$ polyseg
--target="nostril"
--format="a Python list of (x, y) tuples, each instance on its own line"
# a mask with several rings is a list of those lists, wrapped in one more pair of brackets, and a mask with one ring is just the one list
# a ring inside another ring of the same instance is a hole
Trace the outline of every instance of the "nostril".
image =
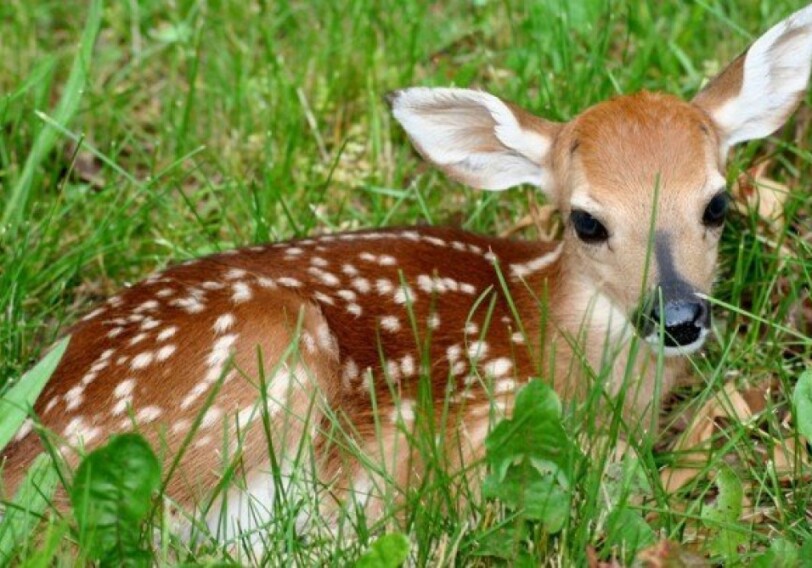
[(652, 308), (651, 319), (657, 325), (663, 325), (665, 333), (664, 341), (666, 346), (675, 346), (688, 345), (698, 340), (702, 334), (702, 330), (709, 326), (709, 307), (706, 301), (682, 300), (667, 301), (664, 305), (655, 304)]

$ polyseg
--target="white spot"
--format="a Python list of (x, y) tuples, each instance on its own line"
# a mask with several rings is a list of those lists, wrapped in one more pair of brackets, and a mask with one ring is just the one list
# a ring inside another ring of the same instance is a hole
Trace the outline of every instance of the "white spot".
[(407, 284), (402, 284), (400, 288), (395, 292), (393, 299), (395, 303), (399, 304), (414, 303), (416, 297), (411, 287)]
[(200, 429), (206, 429), (216, 425), (221, 418), (223, 414), (222, 410), (216, 406), (211, 406), (206, 412), (201, 420)]
[(82, 321), (88, 321), (92, 319), (105, 312), (105, 308), (101, 307), (103, 308), (97, 308), (92, 311), (86, 315), (80, 320)]
[(123, 356), (121, 356), (116, 359), (116, 365), (120, 366), (127, 362), (129, 359), (129, 357), (125, 355)]
[(152, 363), (155, 355), (151, 352), (147, 351), (139, 354), (135, 356), (132, 360), (130, 365), (131, 369), (136, 370), (141, 369), (146, 367)]
[(187, 419), (180, 419), (171, 425), (170, 431), (175, 434), (185, 433), (189, 429), (191, 425), (191, 421)]
[(160, 305), (158, 301), (154, 300), (147, 300), (135, 308), (133, 312), (140, 313), (146, 311), (153, 311), (157, 309)]
[(310, 258), (310, 263), (311, 265), (319, 267), (325, 267), (329, 265), (329, 262), (325, 259), (321, 257), (315, 256)]
[(259, 286), (268, 289), (276, 289), (277, 286), (273, 279), (266, 277), (260, 277), (256, 279)]
[(380, 324), (381, 328), (385, 330), (393, 333), (398, 332), (401, 328), (401, 324), (399, 319), (395, 316), (385, 316), (380, 318)]
[(416, 369), (415, 360), (413, 356), (407, 353), (401, 360), (400, 364), (402, 373), (406, 377), (413, 377), (416, 373)]
[(470, 244), (468, 244), (468, 248), (469, 252), (476, 254), (482, 254), (484, 250), (480, 247), (476, 245)]
[(232, 347), (236, 341), (238, 336), (235, 334), (228, 334), (217, 339), (214, 344), (207, 358), (207, 365), (212, 368), (222, 366), (228, 358)]
[(133, 393), (136, 383), (135, 379), (130, 378), (122, 381), (117, 385), (113, 392), (114, 397), (117, 399), (128, 397)]
[(469, 344), (468, 349), (468, 356), (473, 359), (478, 358), (482, 358), (486, 356), (489, 347), (486, 341), (474, 341)]
[(86, 386), (92, 383), (97, 377), (97, 373), (91, 369), (91, 371), (84, 375), (81, 380), (80, 383), (85, 386)]
[(563, 241), (553, 250), (525, 263), (519, 264), (512, 264), (510, 268), (513, 278), (519, 279), (542, 270), (550, 266), (558, 260), (563, 250)]
[(199, 285), (206, 290), (220, 290), (226, 287), (224, 283), (212, 281), (206, 281)]
[(284, 252), (285, 256), (298, 256), (302, 254), (303, 253), (303, 249), (293, 246), (295, 247), (288, 247)]
[(127, 343), (131, 346), (135, 345), (139, 343), (148, 337), (148, 333), (142, 332), (130, 339), (131, 340)]
[(323, 270), (317, 267), (309, 267), (308, 272), (312, 275), (316, 277), (319, 281), (328, 286), (334, 287), (340, 285), (340, 280), (335, 275), (329, 272)]
[(509, 379), (503, 379), (497, 382), (494, 386), (494, 394), (501, 394), (515, 391), (516, 387), (516, 383), (515, 380), (507, 378)]
[(145, 331), (153, 329), (161, 325), (161, 321), (150, 318), (148, 318), (141, 324), (140, 329)]
[(487, 374), (497, 378), (507, 375), (513, 369), (513, 363), (508, 357), (501, 357), (496, 359), (489, 361), (482, 366), (483, 371)]
[(346, 308), (346, 311), (355, 316), (358, 317), (362, 314), (363, 311), (361, 306), (359, 304), (355, 303), (349, 303)]
[(114, 338), (121, 334), (124, 330), (124, 328), (120, 327), (116, 327), (112, 329), (106, 334), (108, 338)]
[(391, 281), (387, 279), (378, 279), (375, 284), (376, 289), (379, 295), (388, 295), (395, 289)]
[(464, 360), (460, 360), (453, 363), (451, 367), (451, 374), (454, 376), (460, 376), (467, 370), (467, 365)]
[(146, 406), (138, 411), (136, 414), (136, 422), (139, 424), (144, 424), (149, 423), (154, 421), (162, 415), (162, 409), (156, 406)]
[(386, 378), (390, 381), (395, 382), (399, 381), (401, 377), (401, 373), (400, 366), (398, 362), (394, 360), (387, 360), (385, 363), (385, 372)]
[(33, 420), (30, 418), (26, 418), (18, 431), (14, 437), (14, 441), (18, 442), (24, 439), (33, 429)]
[(357, 379), (359, 375), (359, 369), (356, 363), (352, 358), (348, 358), (345, 362), (343, 367), (342, 374), (342, 384), (346, 390), (347, 389), (351, 388), (351, 383)]
[(379, 255), (377, 260), (379, 265), (384, 266), (393, 266), (397, 264), (396, 259), (390, 255), (382, 254), (384, 255)]
[(469, 322), (465, 324), (464, 332), (467, 334), (477, 334), (479, 331), (479, 326), (474, 322)]
[(428, 317), (427, 322), (428, 328), (432, 330), (436, 330), (440, 325), (440, 319), (437, 313), (433, 313)]
[(414, 241), (418, 241), (420, 238), (419, 232), (408, 230), (400, 232), (400, 236), (408, 240)]
[(472, 285), (468, 283), (461, 283), (460, 282), (459, 287), (460, 292), (467, 294), (472, 295), (476, 294), (476, 288)]
[(244, 282), (236, 282), (232, 284), (233, 295), (232, 293), (232, 301), (235, 303), (241, 303), (249, 300), (253, 297), (253, 292), (248, 284)]
[(318, 302), (329, 305), (335, 305), (333, 298), (319, 291), (317, 291), (312, 295)]
[(196, 440), (193, 445), (194, 448), (202, 448), (212, 444), (213, 440), (212, 436), (208, 435), (204, 435)]
[(110, 413), (114, 416), (119, 416), (125, 413), (127, 409), (132, 403), (132, 397), (126, 397), (117, 401)]
[(447, 246), (447, 244), (444, 240), (431, 236), (425, 235), (422, 237), (424, 241), (434, 245), (437, 246), (443, 247)]
[(43, 412), (43, 414), (47, 414), (49, 412), (57, 405), (58, 401), (59, 400), (55, 397), (48, 402)]
[[(227, 313), (218, 317), (213, 325), (213, 329), (217, 334), (221, 334), (226, 332), (233, 327), (235, 321), (235, 316), (231, 313)], [(160, 335), (159, 338), (160, 341)]]
[(359, 271), (354, 265), (350, 264), (344, 264), (342, 267), (342, 272), (346, 275), (350, 277), (354, 277), (359, 275)]
[(458, 343), (447, 348), (446, 352), (446, 356), (448, 360), (452, 363), (460, 359), (462, 355), (462, 347)]
[(393, 423), (397, 423), (400, 419), (405, 423), (413, 422), (415, 418), (414, 405), (415, 405), (414, 401), (403, 399), (399, 403), (391, 413), (390, 418)]
[(244, 277), (248, 273), (244, 270), (239, 268), (232, 268), (226, 272), (225, 277), (228, 280), (238, 280)]
[(162, 362), (168, 359), (176, 350), (176, 346), (172, 344), (168, 344), (160, 348), (157, 352), (156, 357), (157, 361)]
[(180, 308), (190, 314), (196, 314), (204, 311), (205, 305), (197, 298), (193, 296), (191, 296), (184, 298), (171, 300), (170, 305)]
[(302, 286), (302, 282), (294, 278), (288, 277), (281, 277), (276, 280), (281, 286), (288, 287), (297, 288)]
[(84, 385), (77, 385), (72, 388), (66, 392), (64, 398), (66, 402), (66, 410), (70, 411), (74, 410), (80, 406), (83, 400), (84, 396)]
[(177, 330), (177, 326), (171, 326), (162, 330), (157, 336), (157, 341), (160, 342), (164, 341), (172, 337), (176, 334)]
[(331, 351), (332, 352), (336, 350), (335, 340), (330, 331), (329, 327), (325, 324), (320, 324), (317, 328), (316, 332), (317, 340), (319, 347), (327, 351)]
[(374, 254), (367, 252), (363, 252), (358, 255), (360, 259), (369, 262), (376, 262), (377, 258)]
[(367, 278), (361, 277), (357, 277), (352, 279), (351, 285), (360, 293), (365, 294), (370, 292), (372, 288), (370, 282)]
[(493, 264), (498, 264), (499, 261), (497, 256), (491, 251), (487, 252), (483, 256), (486, 260)]
[(315, 339), (312, 334), (307, 331), (303, 331), (301, 335), (301, 339), (305, 346), (308, 352), (312, 354), (316, 352), (316, 344)]
[(343, 289), (336, 292), (336, 295), (341, 298), (348, 302), (354, 302), (357, 298), (357, 294), (351, 290)]
[(511, 335), (511, 341), (515, 344), (519, 345), (523, 345), (525, 343), (525, 339), (522, 333), (520, 332), (516, 332)]

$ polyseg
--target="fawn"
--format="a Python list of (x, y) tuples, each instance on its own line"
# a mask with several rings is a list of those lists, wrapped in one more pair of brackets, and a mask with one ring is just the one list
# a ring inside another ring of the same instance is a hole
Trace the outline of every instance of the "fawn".
[[(682, 371), (684, 356), (702, 347), (711, 325), (709, 299), (727, 204), (724, 162), (731, 145), (770, 135), (786, 121), (805, 93), (812, 62), (812, 6), (775, 25), (688, 102), (666, 94), (645, 92), (617, 97), (593, 106), (566, 123), (548, 122), (482, 91), (452, 88), (409, 88), (390, 95), (391, 110), (421, 154), (451, 177), (479, 189), (501, 190), (524, 183), (538, 186), (559, 209), (566, 223), (562, 241), (553, 244), (490, 238), (455, 229), (418, 227), (344, 233), (236, 250), (170, 267), (111, 298), (72, 327), (70, 346), (33, 411), (43, 430), (28, 421), (4, 454), (7, 487), (13, 489), (49, 434), (69, 463), (116, 432), (140, 430), (171, 460), (198, 417), (200, 421), (166, 493), (182, 507), (194, 508), (217, 486), (223, 463), (234, 463), (245, 480), (245, 488), (233, 487), (218, 498), (229, 506), (228, 530), (253, 526), (271, 517), (275, 488), (268, 448), (273, 444), (275, 468), (294, 476), (289, 454), (306, 440), (321, 488), (338, 502), (354, 497), (375, 514), (381, 482), (404, 490), (424, 465), (409, 447), (409, 431), (422, 415), (445, 428), (444, 449), (449, 470), (458, 471), (481, 458), (492, 412), (510, 413), (514, 391), (531, 377), (542, 377), (565, 399), (578, 400), (590, 385), (585, 368), (610, 368), (606, 392), (618, 394), (630, 363), (629, 346), (635, 334), (649, 346), (631, 361), (636, 382), (622, 400), (626, 422), (645, 426)], [(434, 406), (417, 404), (422, 383)], [(373, 475), (359, 463), (359, 453), (381, 473)], [(655, 362), (664, 351), (666, 365), (659, 379)]]

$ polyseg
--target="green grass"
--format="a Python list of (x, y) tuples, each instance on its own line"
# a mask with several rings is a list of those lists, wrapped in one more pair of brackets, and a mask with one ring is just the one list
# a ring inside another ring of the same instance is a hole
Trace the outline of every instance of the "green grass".
[[(803, 4), (797, 1), (628, 2), (607, 0), (522, 2), (477, 0), (428, 3), (411, 0), (352, 0), (348, 2), (138, 1), (105, 3), (92, 57), (75, 57), (90, 15), (87, 2), (5, 0), (0, 11), (0, 384), (21, 376), (80, 313), (127, 282), (135, 282), (160, 266), (232, 247), (343, 229), (422, 223), (459, 225), (493, 235), (513, 225), (533, 200), (530, 190), (482, 194), (456, 184), (421, 164), (387, 110), (383, 94), (410, 85), (479, 86), (551, 118), (565, 120), (587, 106), (618, 93), (661, 88), (689, 98), (705, 78), (738, 54), (752, 38)], [(780, 537), (790, 548), (810, 538), (808, 466), (796, 462), (789, 473), (775, 473), (763, 449), (796, 438), (787, 402), (799, 374), (812, 357), (810, 199), (805, 189), (812, 170), (809, 112), (807, 108), (773, 139), (739, 149), (732, 160), (729, 180), (766, 155), (775, 162), (768, 175), (797, 189), (786, 204), (788, 223), (776, 234), (769, 233), (754, 215), (735, 215), (724, 234), (716, 314), (716, 340), (692, 362), (701, 385), (682, 394), (686, 405), (697, 405), (734, 380), (741, 390), (775, 382), (768, 406), (752, 424), (728, 423), (710, 455), (709, 472), (729, 462), (761, 518), (734, 522), (744, 563), (756, 558)], [(605, 505), (607, 460), (580, 459), (571, 474), (576, 497), (564, 531), (551, 538), (541, 522), (525, 525), (508, 510), (472, 496), (471, 510), (449, 515), (441, 467), (408, 501), (416, 506), (381, 526), (412, 535), (411, 558), (425, 565), (496, 562), (484, 549), (528, 550), (551, 564), (585, 564), (587, 546), (605, 550), (615, 527), (633, 524), (627, 514), (613, 520)], [(723, 538), (725, 523), (706, 513), (719, 491), (704, 477), (675, 498), (657, 486), (657, 468), (673, 457), (643, 447), (639, 468), (650, 489), (633, 482), (617, 499), (637, 502), (658, 534), (721, 561), (725, 551), (706, 544)], [(356, 558), (382, 530), (360, 522), (343, 525), (344, 538), (300, 540), (291, 535), (292, 512), (281, 507), (280, 520), (266, 536), (270, 558), (279, 553), (300, 564), (344, 564)], [(54, 520), (20, 546), (20, 561), (36, 562), (54, 549), (58, 565), (71, 565), (78, 558), (69, 533)], [(206, 542), (197, 549), (166, 539), (152, 551), (156, 563), (228, 559), (230, 550)], [(572, 434), (581, 422), (571, 417), (564, 420)], [(93, 35), (85, 31), (85, 55)]]

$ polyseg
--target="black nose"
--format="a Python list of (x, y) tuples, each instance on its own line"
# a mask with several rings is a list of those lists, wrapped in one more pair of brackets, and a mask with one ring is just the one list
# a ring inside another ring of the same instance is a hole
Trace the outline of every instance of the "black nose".
[(703, 329), (708, 328), (710, 321), (709, 317), (710, 313), (708, 302), (704, 300), (690, 300), (680, 299), (665, 302), (662, 306), (662, 311), (659, 302), (655, 302), (651, 314), (652, 321), (658, 326), (662, 324), (665, 332), (664, 345), (670, 347), (690, 345), (699, 339)]

